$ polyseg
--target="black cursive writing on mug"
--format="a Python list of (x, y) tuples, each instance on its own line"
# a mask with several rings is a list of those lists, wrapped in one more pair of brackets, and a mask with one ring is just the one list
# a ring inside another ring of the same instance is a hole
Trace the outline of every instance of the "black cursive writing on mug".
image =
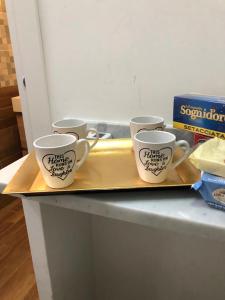
[(144, 148), (139, 151), (139, 156), (140, 160), (144, 167), (146, 171), (150, 171), (152, 173), (156, 176), (158, 176), (164, 169), (165, 171), (167, 167), (172, 158), (172, 148), (168, 147), (167, 147), (156, 150), (153, 150), (148, 148)]
[(53, 177), (57, 177), (62, 180), (65, 180), (69, 173), (71, 173), (73, 169), (75, 163), (76, 155), (74, 150), (69, 150), (64, 153), (60, 154), (49, 154), (45, 155), (42, 159), (42, 162), (45, 168), (50, 174)]
[(142, 128), (137, 131), (137, 133), (144, 131), (153, 131), (157, 130), (155, 131), (160, 130), (158, 131), (163, 130), (163, 127), (160, 126), (152, 129), (146, 128)]

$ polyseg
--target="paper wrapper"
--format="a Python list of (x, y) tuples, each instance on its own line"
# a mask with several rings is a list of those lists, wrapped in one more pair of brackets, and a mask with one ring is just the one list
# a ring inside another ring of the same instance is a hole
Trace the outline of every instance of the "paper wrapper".
[(202, 144), (190, 155), (189, 159), (194, 166), (199, 169), (206, 172), (219, 176), (225, 177), (225, 140), (219, 139), (220, 138), (215, 138), (209, 140)]

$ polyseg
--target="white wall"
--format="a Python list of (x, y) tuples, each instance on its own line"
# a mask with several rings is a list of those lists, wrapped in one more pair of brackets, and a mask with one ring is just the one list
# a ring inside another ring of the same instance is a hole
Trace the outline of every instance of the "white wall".
[[(28, 149), (31, 150), (33, 146), (33, 140), (38, 137), (47, 134), (51, 131), (51, 113), (49, 105), (45, 65), (42, 42), (42, 38), (40, 32), (39, 18), (36, 0), (5, 0), (11, 40), (13, 49), (13, 54), (15, 62), (18, 87), (21, 100), (24, 124)], [(26, 86), (24, 86), (23, 81), (24, 77), (26, 82)], [(26, 11), (26, 17), (23, 16)]]
[(174, 95), (191, 91), (213, 94), (225, 94), (225, 1), (221, 0), (119, 0), (38, 0), (42, 35), (47, 69), (48, 85), (52, 117), (56, 119), (67, 116), (73, 116), (89, 119), (98, 119), (116, 121), (128, 121), (131, 116), (143, 114), (152, 114), (163, 115), (169, 123), (172, 118), (172, 103)]

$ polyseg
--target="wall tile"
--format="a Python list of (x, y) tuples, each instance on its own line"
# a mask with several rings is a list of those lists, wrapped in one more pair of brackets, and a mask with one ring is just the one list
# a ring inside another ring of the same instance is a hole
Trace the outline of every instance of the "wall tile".
[(5, 6), (5, 4), (4, 0), (0, 0), (0, 87), (13, 86), (17, 85), (15, 69), (14, 60), (13, 58), (11, 45), (9, 31)]
[(0, 12), (6, 12), (5, 1), (4, 0), (0, 0)]

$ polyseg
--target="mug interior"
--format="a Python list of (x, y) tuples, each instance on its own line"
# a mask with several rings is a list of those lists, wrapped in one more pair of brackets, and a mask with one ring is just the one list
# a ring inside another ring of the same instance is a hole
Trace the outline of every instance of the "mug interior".
[(136, 117), (131, 119), (131, 123), (142, 124), (154, 124), (164, 122), (164, 119), (161, 117), (157, 116), (153, 116), (149, 115), (151, 116), (144, 116)]
[(52, 126), (55, 127), (61, 128), (76, 127), (80, 126), (85, 124), (85, 122), (81, 120), (77, 119), (63, 119), (65, 120), (60, 120), (53, 123)]
[(168, 132), (160, 131), (143, 131), (141, 132), (140, 132), (135, 135), (135, 139), (139, 142), (151, 144), (162, 144), (172, 142), (176, 140), (176, 136), (173, 134)]
[(74, 143), (77, 140), (75, 136), (67, 134), (51, 134), (53, 135), (49, 135), (41, 137), (35, 140), (33, 144), (35, 148), (44, 148), (42, 149), (50, 148), (48, 149), (58, 148), (70, 145)]

